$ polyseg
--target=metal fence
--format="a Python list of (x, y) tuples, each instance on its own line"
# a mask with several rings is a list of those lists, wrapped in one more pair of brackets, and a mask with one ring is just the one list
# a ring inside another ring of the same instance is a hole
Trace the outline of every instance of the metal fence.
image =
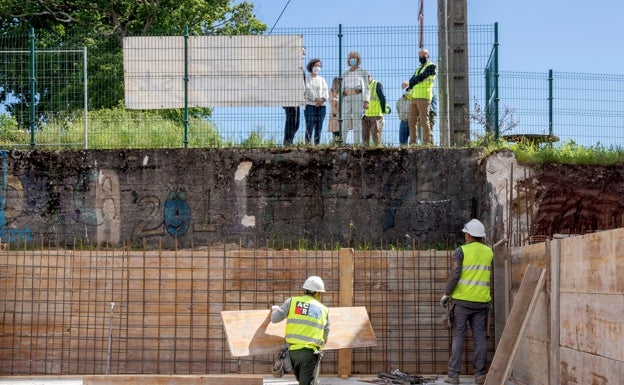
[[(183, 109), (167, 110), (130, 110), (125, 107), (123, 55), (118, 43), (110, 42), (110, 47), (49, 48), (33, 34), (29, 36), (0, 36), (0, 56), (5, 69), (0, 75), (0, 144), (2, 148), (40, 147), (65, 148), (117, 148), (246, 147), (281, 146), (283, 142), (285, 114), (281, 107), (219, 107), (192, 109), (188, 116)], [(624, 76), (557, 72), (531, 73), (503, 72), (485, 75), (497, 39), (494, 25), (468, 27), (468, 73), (448, 76), (469, 76), (470, 104), (464, 118), (470, 121), (471, 140), (486, 134), (486, 86), (492, 91), (492, 79), (497, 79), (500, 135), (554, 134), (562, 143), (572, 140), (581, 145), (623, 145), (624, 137), (620, 129), (624, 124)], [(382, 144), (386, 146), (399, 146), (399, 120), (394, 107), (401, 94), (401, 82), (409, 78), (418, 64), (418, 27), (336, 27), (330, 28), (293, 28), (272, 30), (271, 36), (300, 35), (308, 53), (302, 66), (311, 58), (320, 58), (323, 63), (322, 73), (328, 84), (346, 68), (347, 53), (355, 49), (362, 55), (362, 66), (383, 84), (387, 100), (393, 112), (385, 116)], [(433, 63), (439, 60), (437, 27), (424, 27), (424, 45), (430, 52)], [(149, 73), (157, 62), (168, 60), (171, 55), (180, 55), (181, 50), (164, 50), (156, 59), (146, 59), (142, 67)], [(252, 64), (257, 51), (251, 50), (247, 57), (230, 56), (228, 52), (219, 57), (224, 66), (235, 61)], [(320, 144), (331, 144), (333, 135), (326, 129), (330, 117), (326, 116)], [(304, 143), (305, 123), (302, 115), (294, 143), (300, 145)], [(433, 129), (434, 143), (440, 144), (440, 131), (437, 123)], [(182, 84), (187, 80), (182, 73), (175, 82)], [(449, 114), (439, 110), (439, 120)]]
[(543, 73), (529, 72), (512, 72), (504, 71), (499, 74), (499, 115), (500, 131), (502, 136), (525, 135), (554, 135), (559, 139), (559, 143), (574, 142), (580, 145), (589, 146), (619, 147), (624, 145), (624, 75), (559, 72), (545, 70)]

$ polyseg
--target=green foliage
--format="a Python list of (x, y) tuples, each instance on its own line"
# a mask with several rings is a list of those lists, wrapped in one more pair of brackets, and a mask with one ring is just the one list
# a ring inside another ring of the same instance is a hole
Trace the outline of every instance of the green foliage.
[(582, 165), (604, 165), (624, 163), (624, 149), (620, 147), (605, 147), (599, 143), (589, 147), (579, 145), (571, 140), (559, 145), (540, 145), (524, 142), (518, 143), (510, 147), (519, 162), (523, 163), (539, 165), (547, 163), (552, 163)]
[(5, 114), (0, 114), (0, 143), (5, 143), (9, 142), (18, 143), (28, 143), (28, 137), (27, 132), (22, 130), (18, 129), (18, 124), (15, 118), (9, 115)]
[[(88, 132), (87, 141), (89, 149), (140, 148), (184, 148), (184, 134), (183, 121), (162, 119), (157, 111), (132, 111), (119, 106), (111, 109), (102, 109), (90, 112), (88, 118)], [(46, 118), (46, 123), (35, 131), (35, 143), (37, 148), (84, 148), (85, 136), (84, 117), (81, 110), (74, 113), (60, 116)], [(189, 120), (188, 141), (188, 148), (222, 147), (224, 142), (211, 123), (204, 119), (192, 118)], [(30, 142), (28, 131), (14, 129), (15, 124), (2, 124), (5, 115), (0, 115), (0, 142), (6, 147), (22, 145)]]
[(278, 144), (274, 138), (265, 139), (263, 135), (260, 132), (254, 131), (250, 133), (249, 137), (240, 144), (240, 147), (249, 148), (265, 148), (278, 147)]

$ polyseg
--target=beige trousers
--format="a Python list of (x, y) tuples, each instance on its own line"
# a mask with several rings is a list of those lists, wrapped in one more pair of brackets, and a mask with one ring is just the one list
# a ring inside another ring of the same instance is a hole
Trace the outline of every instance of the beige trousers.
[(416, 144), (418, 131), (417, 127), (419, 123), (422, 128), (423, 135), (422, 140), (422, 144), (426, 144), (433, 145), (432, 134), (432, 129), (430, 125), (429, 116), (430, 101), (427, 99), (412, 99), (410, 105), (408, 122), (409, 132), (409, 144)]

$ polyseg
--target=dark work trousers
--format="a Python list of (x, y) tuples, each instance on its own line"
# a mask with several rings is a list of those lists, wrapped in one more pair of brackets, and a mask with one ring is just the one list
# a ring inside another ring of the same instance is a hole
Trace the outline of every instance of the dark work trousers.
[(305, 109), (304, 114), (306, 125), (306, 131), (305, 140), (306, 144), (310, 144), (312, 141), (312, 135), (314, 135), (314, 144), (318, 145), (320, 142), (320, 137), (322, 129), (323, 123), (326, 113), (326, 106), (322, 106), (306, 105)]
[(314, 379), (315, 370), (319, 357), (312, 349), (307, 349), (294, 350), (290, 350), (289, 352), (295, 376), (300, 385), (311, 385)]
[(293, 144), (294, 139), (295, 135), (299, 128), (300, 118), (300, 111), (299, 107), (283, 107), (285, 111), (286, 118), (285, 122), (284, 137), (284, 146), (289, 146)]
[(456, 303), (452, 305), (453, 310), (452, 350), (448, 368), (448, 373), (449, 377), (458, 377), (461, 370), (461, 364), (468, 323), (470, 325), (474, 343), (474, 357), (473, 362), (475, 375), (486, 375), (487, 343), (486, 329), (487, 313), (487, 304), (482, 304), (484, 307), (480, 309), (472, 309)]
[(399, 137), (400, 145), (407, 145), (408, 143), (409, 134), (408, 121), (406, 120), (400, 120), (399, 133)]

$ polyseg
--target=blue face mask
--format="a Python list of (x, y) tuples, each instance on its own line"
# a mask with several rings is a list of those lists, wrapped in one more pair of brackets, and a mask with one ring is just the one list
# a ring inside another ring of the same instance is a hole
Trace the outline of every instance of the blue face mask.
[(355, 58), (350, 58), (349, 60), (349, 64), (350, 66), (354, 66), (357, 65), (357, 59)]

